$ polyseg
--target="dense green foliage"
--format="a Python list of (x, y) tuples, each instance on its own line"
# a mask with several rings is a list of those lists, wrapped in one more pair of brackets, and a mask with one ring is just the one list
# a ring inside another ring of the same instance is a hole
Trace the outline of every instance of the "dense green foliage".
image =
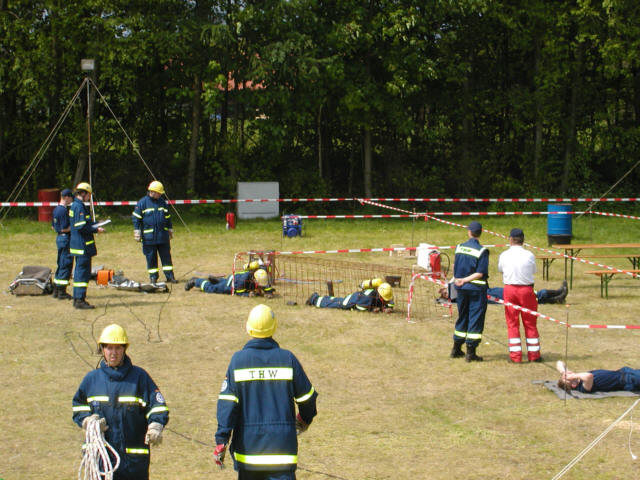
[[(282, 196), (352, 195), (451, 196), (486, 195), (517, 196), (541, 194), (599, 196), (635, 165), (640, 135), (640, 4), (632, 0), (515, 0), (367, 0), (0, 0), (0, 195), (7, 196), (81, 84), (80, 58), (95, 58), (97, 69), (93, 77), (100, 92), (80, 95), (22, 196), (32, 200), (36, 189), (69, 184), (87, 176), (81, 169), (87, 158), (86, 104), (93, 104), (91, 142), (93, 181), (101, 199), (135, 198), (151, 176), (136, 153), (137, 149), (173, 198), (192, 195), (218, 198), (234, 196), (236, 181), (279, 180)], [(640, 173), (635, 171), (616, 188), (615, 195), (635, 195)], [(108, 104), (133, 140), (131, 146), (107, 108)]]

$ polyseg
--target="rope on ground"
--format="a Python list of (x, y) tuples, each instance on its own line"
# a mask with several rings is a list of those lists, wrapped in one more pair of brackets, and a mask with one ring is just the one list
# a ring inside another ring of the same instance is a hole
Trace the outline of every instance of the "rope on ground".
[[(119, 467), (120, 461), (120, 457), (113, 447), (108, 443), (100, 429), (100, 421), (91, 419), (87, 422), (83, 457), (78, 472), (78, 480), (112, 480), (114, 472)], [(112, 455), (115, 461), (115, 466), (111, 460)]]
[(631, 412), (640, 401), (640, 399), (638, 399), (617, 419), (612, 423), (597, 437), (581, 452), (570, 462), (551, 479), (556, 480), (562, 477), (566, 473), (586, 455), (590, 450), (596, 446), (599, 441), (607, 435), (627, 414)]

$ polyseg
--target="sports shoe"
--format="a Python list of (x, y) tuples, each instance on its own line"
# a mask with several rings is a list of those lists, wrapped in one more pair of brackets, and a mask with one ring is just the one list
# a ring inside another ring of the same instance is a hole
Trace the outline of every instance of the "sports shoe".
[(195, 286), (195, 282), (196, 278), (194, 277), (193, 277), (186, 282), (184, 287), (185, 291), (189, 291), (190, 290)]

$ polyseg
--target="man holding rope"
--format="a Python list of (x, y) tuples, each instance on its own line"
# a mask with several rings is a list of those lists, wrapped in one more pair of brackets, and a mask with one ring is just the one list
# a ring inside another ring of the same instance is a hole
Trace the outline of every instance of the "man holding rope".
[[(85, 430), (93, 429), (98, 421), (100, 431), (104, 432), (104, 439), (117, 453), (115, 464), (120, 466), (114, 472), (113, 480), (149, 480), (150, 447), (158, 445), (162, 442), (162, 432), (169, 419), (168, 409), (164, 398), (153, 380), (145, 370), (133, 365), (126, 353), (129, 342), (126, 332), (120, 325), (112, 324), (104, 329), (98, 341), (98, 348), (103, 357), (98, 369), (91, 371), (85, 376), (73, 398), (73, 421)], [(109, 466), (104, 463), (114, 463), (112, 454), (105, 460), (91, 459), (87, 461), (99, 463), (98, 469), (106, 472)]]

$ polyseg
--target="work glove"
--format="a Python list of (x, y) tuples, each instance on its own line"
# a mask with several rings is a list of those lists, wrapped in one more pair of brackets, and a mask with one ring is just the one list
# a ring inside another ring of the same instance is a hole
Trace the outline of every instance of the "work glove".
[(104, 432), (109, 428), (106, 422), (106, 418), (102, 418), (97, 414), (93, 414), (83, 419), (82, 426), (82, 428), (86, 431), (90, 422), (95, 422), (93, 421), (99, 422), (101, 432)]
[(302, 418), (299, 412), (296, 417), (296, 431), (297, 435), (299, 435), (303, 433), (309, 428), (309, 424), (306, 423)]
[(162, 441), (162, 437), (163, 425), (157, 422), (153, 422), (148, 425), (148, 428), (145, 437), (145, 444), (153, 446), (161, 445)]
[(169, 236), (169, 238), (172, 239), (173, 237), (173, 230), (171, 229), (168, 230)]
[(135, 241), (140, 242), (141, 240), (141, 230), (134, 230), (134, 239)]
[(214, 459), (216, 464), (220, 469), (224, 468), (224, 460), (226, 452), (226, 445), (222, 444), (217, 444), (214, 450)]

